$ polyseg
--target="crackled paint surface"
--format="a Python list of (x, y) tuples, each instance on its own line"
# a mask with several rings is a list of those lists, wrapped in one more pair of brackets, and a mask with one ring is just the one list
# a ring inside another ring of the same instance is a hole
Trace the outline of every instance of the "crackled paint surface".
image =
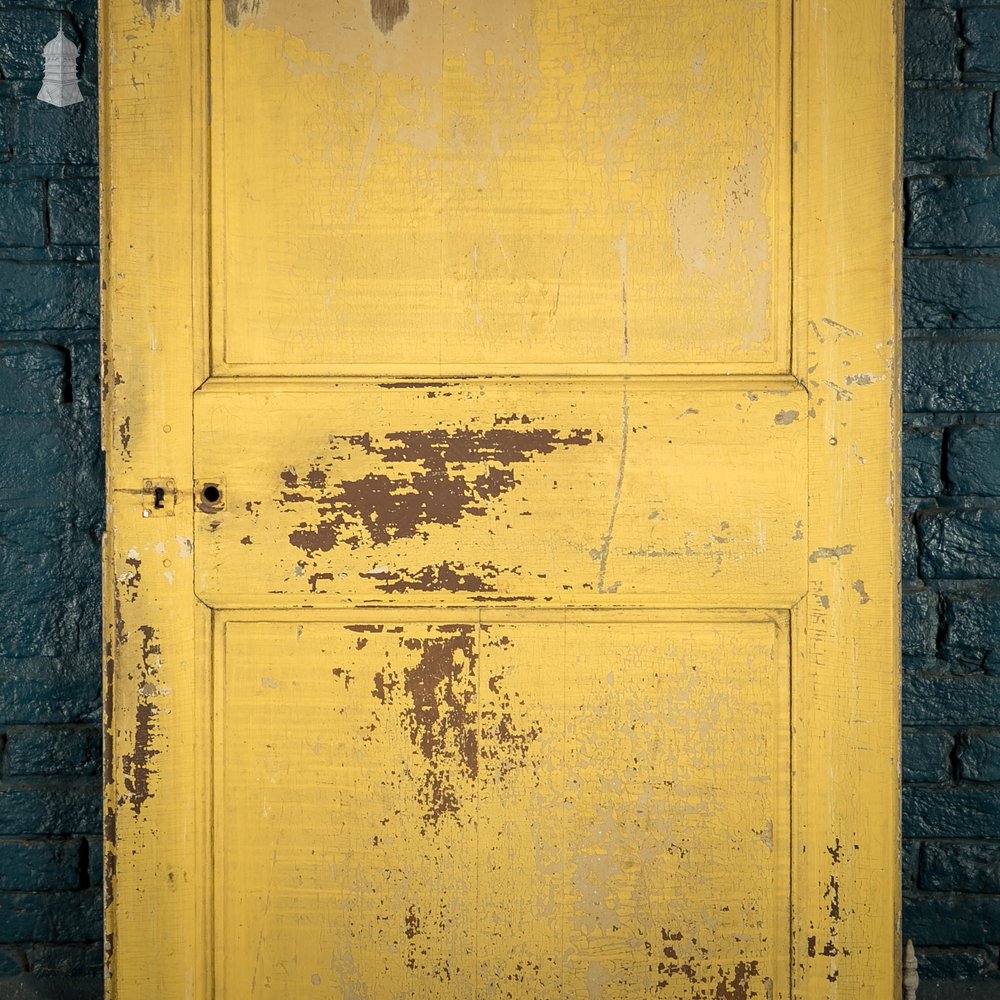
[(112, 0), (105, 6), (105, 431), (111, 504), (106, 592), (108, 987), (115, 998), (398, 998), (848, 1000), (893, 995), (897, 985), (896, 626), (894, 155), (895, 22), (888, 0), (650, 0), (604, 5), (565, 0), (448, 4), (432, 0), (215, 0), (211, 5)]
[[(580, 384), (508, 379), (406, 386), (332, 385), (295, 392), (250, 390), (241, 379), (207, 386), (197, 394), (196, 462), (202, 479), (226, 470), (226, 513), (197, 521), (198, 592), (210, 603), (239, 604), (251, 593), (268, 592), (270, 601), (372, 601), (391, 593), (397, 602), (421, 603), (434, 594), (479, 604), (517, 599), (533, 603), (574, 603), (634, 595), (674, 594), (694, 603), (745, 602), (750, 595), (782, 607), (806, 586), (805, 538), (796, 526), (805, 519), (806, 422), (775, 419), (791, 405), (808, 410), (806, 395), (797, 385), (719, 385), (707, 392), (678, 392), (650, 382)], [(705, 491), (692, 508), (687, 489), (696, 478)]]
[[(213, 75), (226, 82), (214, 97), (215, 160), (224, 194), (217, 217), (226, 234), (226, 253), (216, 261), (213, 336), (220, 362), (238, 372), (321, 371), (348, 366), (375, 373), (431, 359), (470, 371), (571, 357), (577, 363), (639, 360), (674, 368), (731, 360), (779, 371), (788, 363), (788, 187), (787, 46), (782, 32), (790, 1), (604, 4), (518, 0), (514, 3), (375, 0), (321, 7), (309, 0), (234, 1), (213, 59)], [(260, 240), (260, 233), (295, 232), (295, 240)]]
[[(554, 618), (519, 612), (508, 620), (394, 620), (393, 615), (329, 621), (255, 622), (238, 612), (225, 616), (221, 753), (225, 775), (216, 831), (223, 861), (222, 920), (232, 928), (221, 982), (230, 996), (297, 996), (317, 978), (329, 996), (453, 996), (582, 997), (687, 996), (702, 998), (787, 996), (788, 740), (769, 720), (788, 711), (787, 621), (748, 615), (597, 615)], [(743, 669), (743, 683), (725, 695), (724, 675), (734, 661)], [(735, 735), (755, 749), (738, 759), (726, 749)], [(686, 895), (698, 885), (696, 905)]]

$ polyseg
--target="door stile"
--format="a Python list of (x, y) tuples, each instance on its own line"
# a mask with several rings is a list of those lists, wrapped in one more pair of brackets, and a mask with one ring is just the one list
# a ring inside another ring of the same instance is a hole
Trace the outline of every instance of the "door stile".
[(898, 5), (851, 0), (834, 3), (807, 0), (796, 7), (795, 178), (795, 322), (806, 351), (799, 374), (809, 391), (809, 589), (797, 612), (793, 713), (794, 824), (800, 843), (793, 857), (793, 966), (796, 998), (891, 997), (899, 992), (899, 527), (899, 216), (898, 103), (900, 38)]
[(209, 998), (210, 909), (206, 895), (210, 828), (200, 731), (210, 701), (206, 687), (209, 615), (205, 606), (193, 598), (192, 392), (207, 374), (206, 273), (207, 4), (104, 0), (101, 9), (101, 120), (104, 436), (107, 465), (108, 526), (105, 541), (104, 599), (106, 646), (105, 696), (106, 992), (109, 997)]

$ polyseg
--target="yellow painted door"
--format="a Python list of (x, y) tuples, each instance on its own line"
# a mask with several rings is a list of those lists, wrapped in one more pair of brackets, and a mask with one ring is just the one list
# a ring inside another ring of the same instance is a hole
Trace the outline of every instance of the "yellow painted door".
[(895, 996), (898, 961), (896, 358), (896, 25), (890, 0), (326, 0), (109, 0), (104, 4), (105, 420), (110, 509), (107, 543), (107, 944), (110, 997), (287, 1000), (736, 998), (881, 1000)]

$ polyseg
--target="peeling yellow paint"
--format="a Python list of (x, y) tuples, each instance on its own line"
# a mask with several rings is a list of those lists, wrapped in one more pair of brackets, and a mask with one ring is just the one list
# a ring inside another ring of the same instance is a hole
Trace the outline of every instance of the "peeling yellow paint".
[(685, 266), (691, 295), (699, 301), (717, 301), (732, 294), (742, 300), (746, 311), (740, 338), (743, 348), (757, 347), (766, 341), (774, 327), (773, 224), (765, 208), (773, 183), (771, 163), (767, 157), (771, 144), (769, 135), (749, 133), (746, 158), (733, 166), (721, 199), (717, 191), (699, 189), (678, 193), (670, 210), (675, 232), (676, 253)]
[[(225, 516), (196, 521), (197, 593), (212, 605), (234, 606), (266, 596), (267, 604), (363, 602), (390, 595), (396, 603), (422, 603), (449, 579), (450, 599), (482, 603), (495, 598), (580, 604), (604, 592), (623, 598), (662, 595), (697, 603), (754, 599), (783, 605), (805, 592), (805, 566), (793, 536), (804, 519), (805, 421), (776, 422), (770, 388), (761, 385), (755, 394), (764, 406), (732, 418), (732, 402), (746, 380), (699, 395), (632, 379), (627, 388), (610, 383), (534, 382), (495, 379), (484, 385), (457, 387), (445, 398), (438, 389), (393, 388), (391, 410), (379, 407), (380, 390), (365, 384), (329, 384), (292, 393), (256, 389), (239, 380), (206, 386), (195, 398), (199, 476), (226, 468), (229, 497)], [(692, 507), (689, 490), (692, 479), (700, 483), (701, 497)], [(207, 431), (223, 425), (231, 428), (225, 436)], [(651, 465), (640, 457), (660, 455)], [(652, 520), (647, 512), (667, 508)]]
[[(270, 998), (696, 998), (853, 1000), (895, 995), (898, 985), (897, 427), (895, 149), (896, 26), (888, 0), (648, 0), (622, 5), (553, 0), (445, 4), (439, 0), (217, 0), (209, 5), (109, 0), (102, 9), (105, 411), (110, 517), (105, 549), (106, 887), (109, 998)], [(171, 484), (169, 518), (156, 505), (156, 483)]]
[[(787, 996), (788, 737), (769, 720), (788, 711), (788, 621), (745, 613), (552, 616), (540, 614), (387, 617), (384, 612), (259, 621), (247, 613), (225, 614), (218, 664), (225, 679), (218, 713), (226, 775), (217, 809), (221, 921), (231, 929), (218, 986), (226, 995), (297, 996), (320, 968), (343, 997), (363, 988), (368, 995), (437, 997), (464, 993), (477, 979), (523, 997), (585, 997), (598, 981), (605, 997), (655, 996), (663, 979), (701, 995), (761, 997), (765, 975)], [(734, 656), (745, 673), (739, 692), (720, 697)], [(302, 922), (301, 907), (306, 899), (322, 900), (323, 921)], [(755, 753), (731, 756), (726, 748), (736, 733)], [(690, 909), (683, 886), (703, 886), (699, 907)], [(335, 725), (303, 707), (323, 703)], [(732, 763), (724, 772), (714, 766), (721, 753)], [(295, 793), (323, 787), (320, 798)]]
[[(441, 370), (474, 372), (483, 365), (514, 371), (569, 356), (576, 365), (604, 363), (660, 369), (787, 371), (790, 327), (788, 213), (788, 44), (783, 26), (788, 0), (766, 4), (596, 6), (573, 0), (556, 5), (528, 0), (498, 6), (483, 0), (459, 6), (416, 0), (388, 33), (375, 24), (368, 1), (321, 8), (308, 0), (270, 0), (241, 16), (239, 30), (224, 28), (213, 52), (213, 160), (219, 184), (216, 224), (226, 232), (226, 253), (216, 257), (213, 336), (223, 370), (243, 373)], [(259, 241), (258, 232), (296, 231), (295, 241)], [(623, 303), (628, 303), (628, 343), (621, 336)], [(708, 112), (715, 105), (731, 109), (725, 120)]]
[(180, 12), (180, 0), (139, 0), (143, 12), (152, 27), (156, 26), (158, 20), (162, 21), (176, 15)]

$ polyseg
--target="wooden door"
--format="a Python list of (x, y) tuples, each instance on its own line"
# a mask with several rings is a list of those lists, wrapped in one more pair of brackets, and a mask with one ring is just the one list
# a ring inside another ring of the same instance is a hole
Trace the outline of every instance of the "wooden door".
[(110, 512), (107, 552), (107, 933), (111, 996), (191, 998), (857, 998), (895, 996), (898, 907), (896, 373), (896, 24), (889, 0), (469, 0), (212, 0), (111, 0), (104, 6), (105, 383)]

